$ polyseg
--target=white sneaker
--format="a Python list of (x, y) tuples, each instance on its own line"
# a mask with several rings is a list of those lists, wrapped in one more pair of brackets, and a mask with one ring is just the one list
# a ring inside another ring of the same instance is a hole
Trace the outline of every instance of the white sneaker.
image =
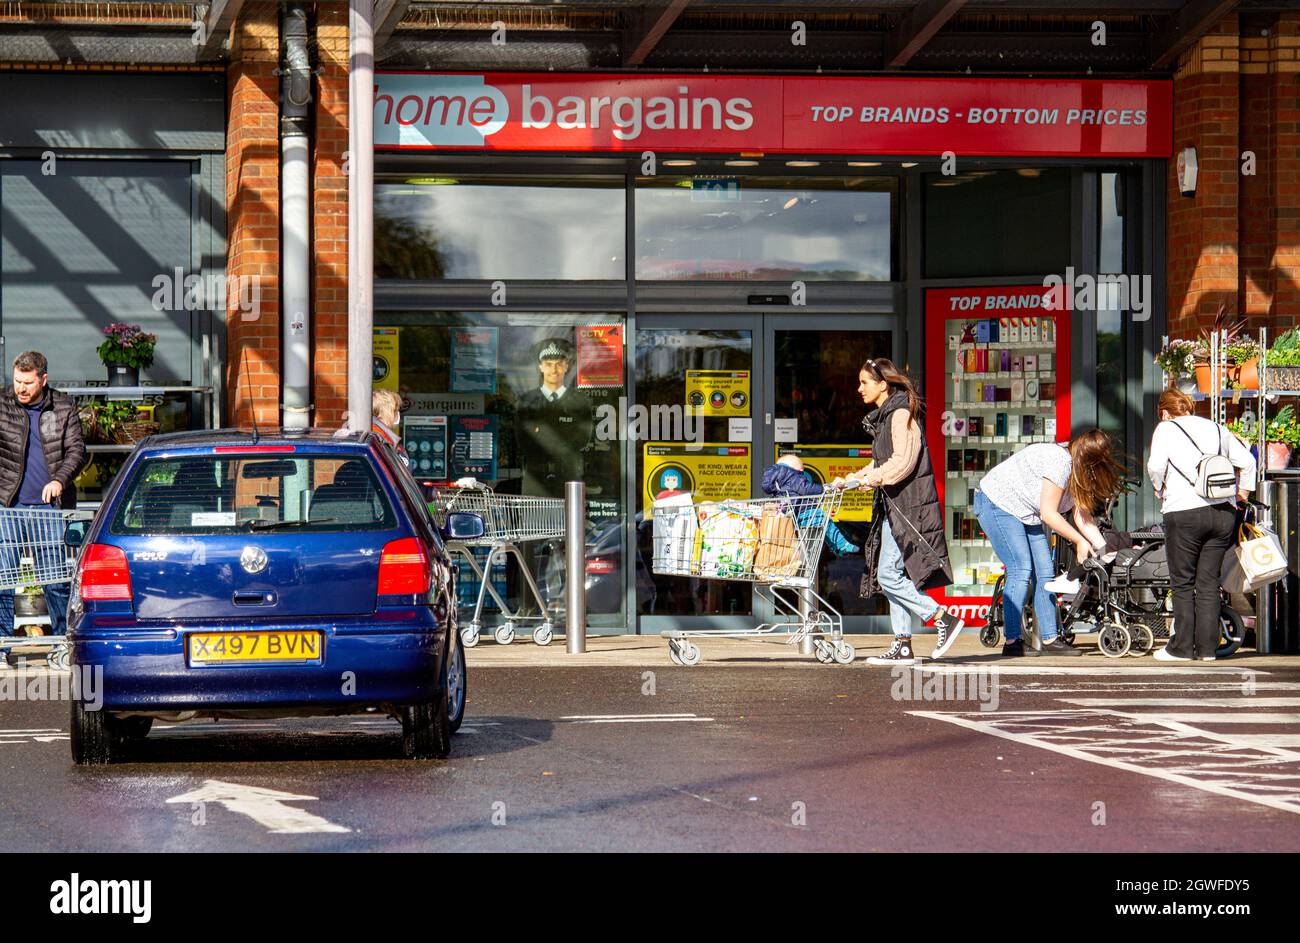
[(1207, 656), (1200, 659), (1203, 662), (1213, 662), (1217, 660), (1216, 656)]
[(1064, 574), (1045, 583), (1044, 587), (1047, 591), (1058, 594), (1069, 595), (1077, 594), (1081, 588), (1081, 581), (1067, 578)]
[(1169, 652), (1167, 648), (1162, 648), (1154, 652), (1153, 656), (1156, 660), (1165, 661), (1190, 661), (1191, 659), (1175, 655)]

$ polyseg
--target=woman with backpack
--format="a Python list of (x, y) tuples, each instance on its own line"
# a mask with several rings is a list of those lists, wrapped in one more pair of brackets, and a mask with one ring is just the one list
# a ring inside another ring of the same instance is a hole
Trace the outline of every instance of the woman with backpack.
[(912, 637), (914, 624), (918, 619), (934, 628), (938, 636), (931, 657), (940, 658), (950, 649), (965, 623), (922, 591), (948, 585), (953, 581), (944, 532), (944, 522), (928, 448), (921, 426), (921, 399), (912, 381), (887, 358), (867, 360), (860, 369), (858, 392), (870, 410), (862, 423), (873, 439), (871, 463), (848, 477), (875, 489), (871, 526), (865, 541), (865, 565), (860, 594), (865, 600), (881, 593), (888, 600), (894, 643), (884, 654), (866, 659), (871, 665), (913, 665)]
[(1193, 415), (1193, 403), (1188, 395), (1170, 387), (1162, 393), (1157, 407), (1161, 420), (1152, 437), (1147, 469), (1162, 505), (1168, 563), (1173, 597), (1174, 631), (1166, 647), (1154, 653), (1156, 659), (1165, 661), (1214, 660), (1220, 637), (1221, 570), (1225, 554), (1234, 543), (1239, 520), (1236, 499), (1247, 500), (1254, 489), (1257, 463), (1243, 443), (1219, 423)]
[[(1059, 637), (1056, 605), (1047, 585), (1056, 575), (1046, 527), (1074, 543), (1079, 562), (1105, 550), (1105, 543), (1092, 512), (1106, 502), (1121, 487), (1123, 468), (1115, 459), (1110, 437), (1101, 429), (1091, 429), (1066, 443), (1037, 443), (1020, 450), (988, 471), (978, 485), (974, 503), (975, 514), (1006, 571), (1003, 597), (1005, 618), (1003, 656), (1083, 654)], [(1022, 636), (1023, 614), (1031, 583), (1035, 586), (1034, 609), (1037, 619), (1042, 649), (1025, 648)]]

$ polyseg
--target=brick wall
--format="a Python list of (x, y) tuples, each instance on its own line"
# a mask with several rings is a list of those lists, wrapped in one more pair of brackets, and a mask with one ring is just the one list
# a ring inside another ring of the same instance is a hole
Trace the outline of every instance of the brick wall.
[[(1210, 324), (1221, 302), (1232, 315), (1246, 318), (1252, 331), (1266, 325), (1272, 334), (1300, 323), (1300, 12), (1275, 15), (1230, 16), (1181, 58), (1175, 80), (1175, 154), (1190, 145), (1197, 149), (1200, 169), (1197, 196), (1188, 199), (1178, 194), (1174, 162), (1169, 168), (1168, 256), (1169, 334), (1190, 338)], [(1244, 152), (1254, 154), (1254, 174), (1243, 174)]]
[(1181, 58), (1174, 86), (1174, 154), (1189, 146), (1196, 148), (1199, 167), (1198, 191), (1193, 199), (1179, 195), (1175, 160), (1170, 161), (1168, 177), (1168, 260), (1169, 334), (1176, 336), (1196, 336), (1200, 327), (1210, 324), (1219, 305), (1226, 301), (1231, 311), (1238, 311), (1238, 160), (1239, 94), (1237, 18), (1229, 16)]
[(278, 426), (280, 422), (280, 213), (278, 120), (278, 15), (275, 3), (257, 2), (245, 7), (232, 34), (231, 60), (228, 74), (227, 175), (228, 276), (257, 279), (261, 289), (261, 306), (248, 321), (233, 304), (227, 314), (228, 336), (227, 388), (230, 424), (245, 427), (255, 418), (259, 425)]
[(346, 4), (318, 5), (316, 17), (316, 40), (319, 69), (316, 104), (313, 209), (313, 303), (314, 325), (312, 394), (315, 405), (314, 425), (332, 428), (341, 426), (347, 402), (348, 228), (348, 180), (343, 171), (344, 156), (348, 146), (348, 9)]

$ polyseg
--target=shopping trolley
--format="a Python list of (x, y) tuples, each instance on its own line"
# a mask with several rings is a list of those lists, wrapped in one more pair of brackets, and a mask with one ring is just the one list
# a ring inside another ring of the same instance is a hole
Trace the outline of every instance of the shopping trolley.
[[(485, 531), (480, 539), (446, 542), (447, 550), (464, 558), (480, 582), (472, 619), (461, 627), (461, 638), (466, 647), (472, 647), (478, 643), (484, 605), (489, 594), (507, 620), (494, 629), (494, 638), (500, 644), (511, 644), (518, 624), (537, 622), (531, 633), (537, 645), (549, 645), (554, 635), (552, 615), (519, 547), (523, 542), (560, 539), (565, 535), (564, 499), (498, 494), (471, 479), (461, 479), (465, 484), (434, 488), (430, 506), (440, 526), (451, 511), (473, 513), (483, 518)], [(514, 556), (529, 594), (537, 604), (540, 615), (524, 615), (525, 600), (518, 609), (513, 612), (490, 579), (494, 563), (504, 562), (507, 556)], [(488, 557), (480, 564), (473, 550), (488, 547)]]
[[(64, 543), (68, 523), (74, 520), (88, 520), (94, 516), (91, 511), (66, 511), (54, 509), (0, 508), (0, 589), (15, 590), (15, 605), (18, 599), (17, 590), (70, 581), (76, 554)], [(61, 670), (69, 668), (69, 651), (65, 638), (42, 635), (17, 635), (19, 627), (53, 625), (50, 615), (19, 615), (15, 613), (13, 636), (0, 636), (0, 649), (12, 662), (18, 653), (36, 649), (46, 649), (48, 666)]]
[[(692, 667), (701, 661), (700, 648), (689, 640), (703, 637), (744, 638), (787, 635), (792, 645), (811, 637), (818, 662), (848, 664), (854, 660), (855, 649), (843, 639), (843, 616), (815, 588), (819, 558), (828, 527), (843, 501), (843, 489), (827, 487), (821, 495), (783, 497), (690, 504), (688, 494), (656, 502), (653, 513), (653, 572), (659, 575), (753, 582), (757, 593), (771, 602), (776, 619), (747, 629), (673, 630), (664, 633), (673, 662)], [(857, 487), (858, 482), (849, 479), (845, 488)], [(794, 601), (779, 592), (791, 592)]]

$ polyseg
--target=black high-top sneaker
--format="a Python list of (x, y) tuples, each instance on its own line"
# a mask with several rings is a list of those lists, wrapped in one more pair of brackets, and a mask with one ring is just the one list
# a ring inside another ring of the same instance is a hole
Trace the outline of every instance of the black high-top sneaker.
[(937, 630), (936, 644), (931, 657), (936, 659), (942, 657), (951, 647), (965, 625), (964, 621), (952, 613), (944, 607), (940, 607), (937, 613), (932, 619), (929, 624)]
[(867, 657), (867, 663), (877, 665), (910, 665), (916, 663), (910, 636), (896, 637), (891, 647), (882, 655)]

